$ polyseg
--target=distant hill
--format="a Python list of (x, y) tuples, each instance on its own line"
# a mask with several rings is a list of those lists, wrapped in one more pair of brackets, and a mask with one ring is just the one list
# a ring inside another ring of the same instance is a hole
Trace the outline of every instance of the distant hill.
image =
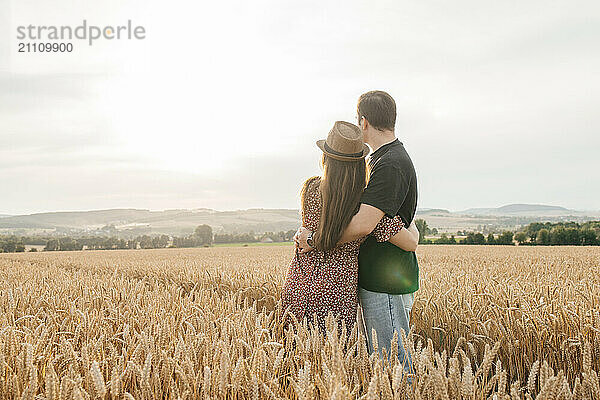
[[(82, 211), (35, 213), (37, 214), (4, 216), (0, 219), (0, 233), (12, 233), (30, 235), (46, 233), (75, 234), (101, 234), (135, 236), (142, 234), (166, 234), (180, 236), (190, 234), (198, 225), (205, 224), (210, 225), (215, 233), (247, 233), (252, 231), (257, 233), (295, 230), (300, 224), (300, 214), (298, 210), (290, 209), (254, 209), (230, 211), (218, 211), (204, 208), (196, 209), (173, 209), (158, 211), (132, 208)], [(478, 230), (485, 226), (501, 229), (514, 229), (532, 222), (583, 221), (600, 218), (600, 212), (590, 212), (576, 211), (556, 206), (528, 204), (513, 204), (495, 208), (474, 208), (458, 212), (453, 212), (439, 208), (425, 208), (417, 210), (417, 218), (425, 219), (430, 227), (435, 227), (441, 232), (455, 232), (459, 230)]]
[(135, 233), (161, 233), (178, 235), (189, 234), (199, 225), (208, 224), (217, 232), (272, 232), (285, 231), (298, 228), (300, 221), (300, 216), (298, 210), (281, 209), (254, 209), (222, 212), (208, 209), (179, 209), (159, 211), (153, 211), (142, 209), (110, 209), (104, 210), (38, 213), (27, 215), (11, 216), (0, 219), (0, 229), (55, 229), (59, 231), (83, 231), (92, 232), (113, 224), (117, 230)]
[(600, 211), (577, 211), (558, 206), (531, 204), (512, 204), (494, 208), (473, 208), (462, 211), (444, 213), (444, 209), (419, 209), (416, 216), (425, 220), (429, 226), (437, 228), (439, 232), (453, 233), (459, 231), (481, 231), (486, 229), (507, 230), (514, 230), (533, 222), (564, 222), (568, 221), (581, 222), (600, 219)]
[(458, 212), (455, 214), (468, 215), (485, 215), (508, 216), (557, 216), (582, 215), (582, 213), (578, 211), (568, 209), (563, 207), (557, 206), (534, 204), (511, 204), (495, 208), (473, 208)]
[(6, 214), (0, 214), (0, 218), (8, 217), (12, 215)]
[(445, 209), (433, 208), (423, 208), (421, 209), (417, 209), (417, 212), (416, 212), (418, 216), (423, 215), (442, 214), (450, 214), (450, 211)]

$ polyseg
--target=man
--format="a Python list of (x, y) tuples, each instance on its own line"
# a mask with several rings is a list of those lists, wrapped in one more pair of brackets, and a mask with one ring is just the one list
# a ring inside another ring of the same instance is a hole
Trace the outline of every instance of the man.
[[(417, 203), (417, 180), (413, 164), (403, 145), (395, 136), (396, 105), (394, 100), (388, 93), (381, 91), (371, 91), (360, 96), (357, 108), (358, 125), (362, 131), (365, 142), (373, 149), (369, 160), (370, 176), (368, 184), (361, 198), (360, 208), (343, 234), (340, 243), (345, 243), (370, 234), (383, 216), (399, 216), (408, 230), (403, 230), (390, 239), (389, 243), (380, 243), (367, 239), (361, 248), (359, 258), (359, 297), (363, 315), (363, 320), (370, 352), (374, 351), (372, 331), (376, 331), (379, 354), (384, 346), (390, 354), (390, 343), (396, 330), (399, 339), (398, 355), (406, 370), (412, 366), (410, 354), (405, 354), (401, 340), (400, 328), (408, 335), (410, 327), (410, 313), (414, 299), (414, 293), (418, 288), (418, 266), (415, 253), (418, 236), (414, 221)], [(312, 233), (301, 227), (296, 236), (296, 240), (301, 252), (311, 251)], [(406, 235), (407, 231), (415, 236), (414, 247), (405, 252), (392, 244), (399, 245), (398, 237)]]

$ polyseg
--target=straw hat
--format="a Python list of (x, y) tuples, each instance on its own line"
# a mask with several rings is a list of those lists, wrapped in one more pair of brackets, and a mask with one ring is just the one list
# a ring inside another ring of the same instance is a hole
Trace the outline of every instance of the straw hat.
[(330, 131), (326, 140), (318, 140), (315, 144), (326, 154), (335, 159), (343, 161), (357, 161), (365, 158), (369, 152), (369, 148), (364, 142), (362, 134), (359, 127), (351, 123), (343, 121), (336, 121), (333, 127)]

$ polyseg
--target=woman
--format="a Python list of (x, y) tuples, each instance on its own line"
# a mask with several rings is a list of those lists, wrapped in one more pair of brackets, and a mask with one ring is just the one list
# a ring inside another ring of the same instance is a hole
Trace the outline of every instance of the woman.
[[(353, 216), (358, 210), (361, 195), (366, 185), (367, 178), (365, 158), (370, 149), (364, 142), (359, 128), (351, 123), (336, 121), (326, 140), (317, 140), (317, 145), (323, 152), (322, 162), (323, 176), (310, 178), (304, 183), (301, 194), (301, 209), (303, 226), (314, 232), (313, 243), (315, 250), (302, 254), (296, 249), (295, 258), (291, 261), (282, 294), (282, 305), (300, 321), (306, 317), (309, 323), (316, 322), (321, 331), (325, 332), (325, 319), (330, 311), (340, 322), (344, 321), (349, 332), (355, 323), (358, 301), (357, 287), (358, 275), (358, 251), (363, 238), (337, 246), (338, 242)], [(383, 217), (372, 234), (377, 241), (384, 242), (402, 230), (402, 221), (398, 218)], [(418, 240), (418, 231), (412, 226), (402, 232), (402, 241), (407, 250), (413, 248)], [(318, 317), (314, 322), (313, 314)]]

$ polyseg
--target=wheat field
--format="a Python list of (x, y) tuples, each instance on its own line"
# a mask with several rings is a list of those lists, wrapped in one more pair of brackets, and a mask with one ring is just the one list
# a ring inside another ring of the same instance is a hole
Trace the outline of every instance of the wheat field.
[(568, 247), (420, 246), (421, 289), (417, 292), (411, 318), (414, 327), (406, 341), (413, 358), (414, 371), (407, 376), (397, 361), (397, 341), (383, 360), (368, 353), (362, 336), (355, 326), (347, 333), (330, 317), (326, 337), (300, 321), (295, 328), (282, 326), (284, 314), (278, 301), (293, 248), (288, 246), (0, 254), (0, 399), (53, 399), (213, 399), (313, 399), (378, 398), (389, 399), (600, 399), (600, 248)]

